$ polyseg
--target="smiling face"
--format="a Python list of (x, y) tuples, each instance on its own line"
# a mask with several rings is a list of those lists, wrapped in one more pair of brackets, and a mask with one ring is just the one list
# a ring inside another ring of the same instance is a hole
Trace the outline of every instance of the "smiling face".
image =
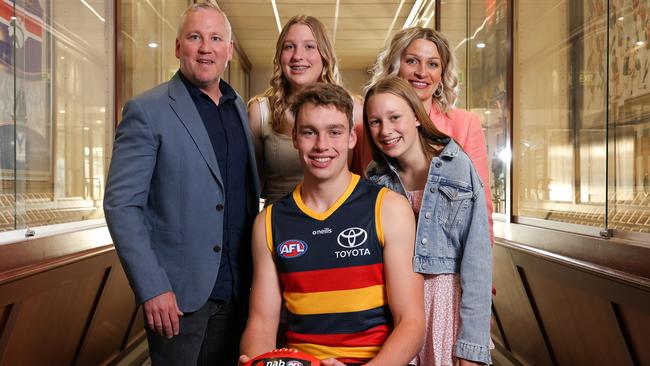
[(356, 140), (356, 135), (350, 129), (350, 123), (346, 114), (331, 105), (317, 105), (308, 102), (301, 106), (297, 114), (296, 123), (293, 133), (293, 143), (299, 154), (303, 167), (303, 171), (306, 179), (314, 178), (321, 181), (335, 179), (348, 172), (348, 151), (354, 147)]
[(282, 51), (280, 57), (280, 64), (283, 75), (288, 81), (294, 91), (298, 90), (307, 85), (317, 82), (323, 71), (323, 60), (318, 48), (318, 44), (309, 26), (302, 24), (291, 25), (282, 45)]
[(415, 156), (414, 154), (423, 154), (423, 150), (419, 139), (419, 133), (417, 129), (420, 124), (413, 111), (405, 100), (391, 93), (380, 93), (371, 96), (366, 102), (367, 123), (369, 127), (370, 133), (375, 144), (385, 155), (398, 160), (409, 159)]
[(222, 14), (214, 10), (197, 10), (188, 14), (176, 40), (175, 56), (179, 59), (181, 72), (189, 81), (204, 91), (218, 87), (220, 78), (232, 56), (233, 46), (228, 29), (225, 23), (226, 21)]
[(412, 41), (402, 54), (400, 58), (400, 66), (398, 74), (399, 77), (409, 82), (416, 92), (428, 111), (431, 107), (433, 95), (441, 81), (442, 69), (441, 58), (436, 44), (428, 40), (422, 39), (417, 39)]

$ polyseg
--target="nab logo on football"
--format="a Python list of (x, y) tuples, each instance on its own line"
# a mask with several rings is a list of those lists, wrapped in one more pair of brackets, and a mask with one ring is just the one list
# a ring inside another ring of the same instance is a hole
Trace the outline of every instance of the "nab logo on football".
[(295, 239), (291, 239), (283, 242), (277, 247), (277, 251), (279, 255), (285, 258), (295, 258), (305, 254), (308, 248), (307, 244), (303, 241)]

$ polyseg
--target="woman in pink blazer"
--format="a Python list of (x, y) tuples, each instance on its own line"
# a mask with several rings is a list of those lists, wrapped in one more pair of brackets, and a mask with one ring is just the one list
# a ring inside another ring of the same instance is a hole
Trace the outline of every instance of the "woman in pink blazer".
[[(415, 90), (437, 129), (454, 139), (463, 149), (472, 161), (484, 185), (490, 230), (491, 242), (493, 244), (492, 223), (492, 203), (488, 168), (487, 149), (479, 118), (474, 114), (465, 110), (454, 108), (458, 93), (457, 89), (458, 79), (455, 67), (455, 58), (444, 35), (430, 28), (414, 27), (399, 31), (393, 38), (388, 48), (380, 53), (373, 68), (373, 75), (369, 85), (373, 85), (378, 80), (389, 75), (396, 75), (409, 82)], [(366, 166), (372, 157), (367, 156), (359, 158), (367, 160), (359, 165)], [(358, 145), (367, 142), (358, 137)]]

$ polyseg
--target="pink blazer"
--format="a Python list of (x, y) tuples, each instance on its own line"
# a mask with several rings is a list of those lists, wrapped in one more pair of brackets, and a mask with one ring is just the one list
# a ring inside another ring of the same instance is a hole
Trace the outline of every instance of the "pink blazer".
[(442, 132), (454, 139), (463, 149), (470, 158), (484, 185), (487, 207), (490, 232), (490, 240), (493, 245), (492, 215), (493, 207), (490, 186), (486, 143), (478, 116), (465, 110), (459, 109), (454, 109), (450, 110), (449, 116), (440, 113), (435, 106), (430, 111), (429, 116), (436, 127)]

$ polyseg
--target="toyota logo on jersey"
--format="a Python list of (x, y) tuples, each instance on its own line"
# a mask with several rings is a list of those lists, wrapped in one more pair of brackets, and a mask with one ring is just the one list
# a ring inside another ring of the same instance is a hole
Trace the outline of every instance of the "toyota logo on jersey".
[(277, 248), (277, 252), (281, 257), (286, 258), (295, 258), (305, 254), (309, 246), (303, 241), (295, 239), (291, 239), (281, 243)]
[(367, 233), (364, 229), (357, 227), (352, 227), (344, 230), (338, 235), (337, 240), (338, 243), (341, 247), (350, 249), (351, 248), (355, 248), (362, 245), (367, 239)]

